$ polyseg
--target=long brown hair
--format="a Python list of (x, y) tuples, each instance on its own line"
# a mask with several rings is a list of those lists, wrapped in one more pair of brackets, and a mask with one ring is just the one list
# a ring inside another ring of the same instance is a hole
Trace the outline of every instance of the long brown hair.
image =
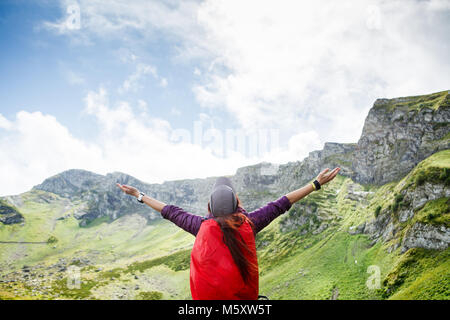
[(224, 216), (216, 217), (214, 219), (219, 225), (223, 233), (223, 240), (229, 249), (233, 259), (239, 270), (244, 281), (246, 281), (253, 272), (257, 272), (258, 268), (257, 264), (252, 262), (247, 259), (246, 255), (252, 252), (245, 242), (238, 230), (241, 225), (247, 221), (254, 231), (254, 225), (250, 219), (242, 213), (237, 212), (232, 214)]

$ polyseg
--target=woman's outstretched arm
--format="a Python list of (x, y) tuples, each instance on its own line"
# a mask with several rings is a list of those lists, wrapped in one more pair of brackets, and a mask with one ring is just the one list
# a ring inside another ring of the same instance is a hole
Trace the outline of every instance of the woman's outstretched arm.
[[(202, 222), (202, 217), (185, 211), (183, 209), (173, 205), (167, 205), (164, 203), (146, 195), (141, 199), (145, 204), (157, 211), (161, 213), (162, 217), (172, 222), (184, 230), (196, 236)], [(126, 185), (121, 185), (117, 183), (118, 187), (127, 194), (133, 196), (137, 198), (139, 195), (139, 191), (134, 187)]]
[[(306, 196), (314, 190), (314, 187), (310, 184), (308, 184), (303, 187), (289, 193), (284, 196), (273, 202), (268, 203), (267, 205), (249, 213), (248, 216), (253, 223), (255, 228), (255, 232), (257, 233), (267, 226), (275, 219), (280, 215), (284, 213), (289, 210), (292, 205)], [(322, 185), (332, 180), (336, 176), (340, 169), (341, 168), (336, 168), (330, 172), (328, 168), (327, 168), (318, 175), (316, 179)]]
[[(166, 204), (162, 202), (150, 197), (146, 195), (142, 197), (142, 201), (147, 205), (159, 212), (163, 211), (162, 210), (166, 205)], [(139, 194), (139, 190), (134, 187), (126, 185), (122, 185), (118, 183), (117, 184), (117, 185), (121, 190), (127, 194), (135, 197), (138, 198)]]
[[(285, 195), (289, 200), (291, 204), (293, 204), (306, 196), (315, 190), (312, 184), (308, 184), (303, 187), (289, 193)], [(333, 179), (337, 175), (340, 170), (341, 169), (337, 167), (331, 171), (330, 172), (328, 168), (324, 170), (318, 175), (316, 179), (320, 184), (321, 185), (323, 185), (327, 183)]]

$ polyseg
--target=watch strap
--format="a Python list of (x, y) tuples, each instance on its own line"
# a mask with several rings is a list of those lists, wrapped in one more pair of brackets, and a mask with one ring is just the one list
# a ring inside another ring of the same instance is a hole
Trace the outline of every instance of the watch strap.
[(142, 192), (139, 192), (139, 195), (137, 199), (138, 202), (143, 203), (143, 199), (142, 201), (143, 196), (144, 196), (146, 195)]
[(320, 190), (321, 188), (321, 184), (316, 180), (314, 180), (313, 183), (315, 187), (315, 190)]

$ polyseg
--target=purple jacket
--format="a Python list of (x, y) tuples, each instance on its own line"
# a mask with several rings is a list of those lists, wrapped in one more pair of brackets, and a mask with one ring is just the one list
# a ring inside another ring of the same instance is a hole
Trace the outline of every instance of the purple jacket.
[[(268, 203), (267, 205), (252, 212), (248, 213), (242, 208), (238, 206), (238, 211), (244, 214), (253, 222), (255, 229), (255, 233), (257, 233), (272, 222), (276, 218), (290, 209), (291, 204), (287, 197), (284, 196), (273, 202)], [(189, 213), (178, 207), (173, 205), (167, 205), (162, 209), (161, 213), (164, 218), (169, 220), (184, 230), (196, 236), (200, 228), (201, 224), (205, 219), (210, 218), (210, 215), (203, 217)]]

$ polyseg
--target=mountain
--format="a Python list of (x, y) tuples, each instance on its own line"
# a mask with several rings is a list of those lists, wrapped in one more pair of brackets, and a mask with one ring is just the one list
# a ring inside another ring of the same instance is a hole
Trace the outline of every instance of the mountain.
[[(428, 95), (391, 99), (378, 99), (368, 114), (361, 137), (357, 144), (325, 143), (323, 150), (311, 152), (307, 158), (302, 161), (279, 166), (267, 163), (238, 169), (235, 175), (231, 177), (240, 195), (248, 204), (250, 210), (256, 209), (262, 199), (254, 197), (269, 190), (276, 194), (286, 192), (303, 184), (317, 175), (321, 168), (338, 166), (342, 168), (341, 174), (361, 183), (385, 184), (403, 176), (414, 168), (419, 162), (437, 151), (450, 148), (450, 140), (445, 136), (449, 130), (448, 125), (450, 121), (450, 100), (448, 91)], [(133, 185), (152, 196), (168, 203), (176, 203), (194, 212), (204, 214), (209, 193), (215, 178), (174, 181), (158, 184), (147, 184), (123, 173), (115, 172), (104, 176), (83, 170), (68, 170), (48, 179), (33, 188), (54, 193), (64, 197), (84, 200), (88, 205), (75, 215), (82, 220), (83, 225), (97, 218), (107, 216), (114, 220), (130, 211), (144, 214), (148, 211), (129, 197), (123, 197), (120, 190), (115, 186), (116, 182)]]
[(0, 199), (0, 222), (1, 222), (5, 224), (12, 224), (19, 223), (23, 222), (23, 217), (17, 209), (13, 206), (9, 204), (5, 201)]
[(410, 171), (421, 161), (435, 152), (450, 148), (450, 142), (448, 138), (450, 117), (450, 98), (448, 90), (430, 95), (390, 99), (379, 99), (375, 102), (366, 119), (361, 137), (356, 147), (352, 164), (354, 172), (354, 180), (363, 183), (374, 183), (380, 185), (401, 178)]
[[(326, 142), (322, 150), (312, 152), (303, 160), (280, 165), (266, 163), (240, 168), (230, 177), (247, 211), (251, 211), (310, 181), (325, 167), (341, 166), (341, 174), (321, 191), (312, 194), (293, 206), (290, 210), (257, 235), (261, 292), (274, 299), (372, 299), (397, 298), (416, 299), (449, 298), (450, 186), (450, 112), (449, 91), (420, 96), (376, 100), (366, 119), (360, 139), (357, 143)], [(0, 298), (28, 297), (37, 298), (73, 298), (154, 299), (189, 298), (188, 281), (189, 254), (194, 238), (165, 220), (157, 213), (122, 193), (116, 186), (116, 182), (132, 185), (150, 195), (167, 203), (175, 204), (199, 215), (205, 215), (208, 196), (215, 178), (170, 181), (159, 184), (148, 184), (124, 173), (116, 172), (103, 175), (74, 168), (49, 178), (22, 195), (4, 197), (0, 205), (0, 243), (3, 247), (0, 263), (0, 272), (5, 280), (0, 283)], [(71, 264), (82, 268), (84, 280), (80, 289), (68, 290), (64, 284), (67, 279), (66, 270)], [(374, 290), (366, 286), (368, 267), (380, 269), (381, 286)], [(42, 278), (48, 279), (51, 285), (43, 283)]]
[(128, 175), (116, 172), (110, 173), (105, 176), (93, 173), (85, 170), (75, 169), (70, 169), (47, 179), (42, 183), (32, 188), (35, 190), (40, 190), (53, 193), (66, 198), (76, 201), (80, 201), (85, 204), (79, 207), (73, 214), (75, 218), (80, 219), (80, 226), (85, 226), (97, 218), (106, 217), (112, 220), (116, 219), (124, 214), (132, 212), (141, 214), (149, 219), (153, 219), (155, 215), (149, 214), (147, 209), (135, 201), (130, 197), (124, 197), (121, 190), (114, 183), (119, 182), (134, 185), (142, 190), (147, 189), (146, 184)]

